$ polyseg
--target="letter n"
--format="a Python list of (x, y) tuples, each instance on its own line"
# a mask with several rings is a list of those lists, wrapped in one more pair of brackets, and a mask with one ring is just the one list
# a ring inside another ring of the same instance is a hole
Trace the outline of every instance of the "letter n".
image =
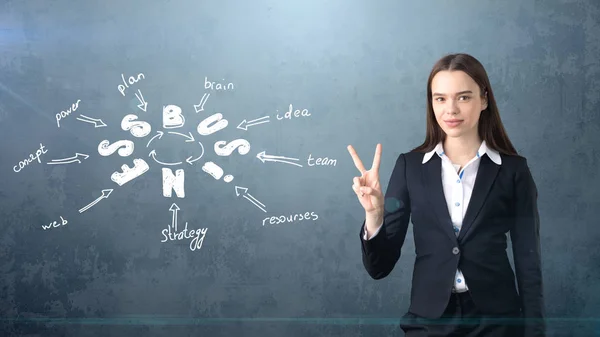
[(179, 198), (185, 198), (184, 183), (184, 169), (178, 169), (174, 175), (171, 169), (167, 168), (162, 168), (163, 184), (163, 197), (171, 197), (173, 189)]

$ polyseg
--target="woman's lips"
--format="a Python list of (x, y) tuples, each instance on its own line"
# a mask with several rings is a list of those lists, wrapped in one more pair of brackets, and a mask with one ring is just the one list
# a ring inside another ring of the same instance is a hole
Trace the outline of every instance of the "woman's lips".
[(464, 121), (460, 120), (449, 120), (444, 122), (450, 127), (455, 127), (459, 125)]

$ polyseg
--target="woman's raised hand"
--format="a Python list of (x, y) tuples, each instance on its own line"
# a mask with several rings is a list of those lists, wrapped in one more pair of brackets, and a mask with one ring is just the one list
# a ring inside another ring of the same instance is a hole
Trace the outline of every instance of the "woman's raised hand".
[(354, 177), (352, 188), (355, 192), (362, 206), (367, 214), (378, 215), (382, 215), (384, 210), (384, 199), (379, 180), (379, 171), (382, 148), (381, 144), (377, 144), (375, 154), (371, 168), (367, 171), (352, 145), (348, 145), (347, 149), (352, 157), (355, 165), (361, 174), (361, 176)]

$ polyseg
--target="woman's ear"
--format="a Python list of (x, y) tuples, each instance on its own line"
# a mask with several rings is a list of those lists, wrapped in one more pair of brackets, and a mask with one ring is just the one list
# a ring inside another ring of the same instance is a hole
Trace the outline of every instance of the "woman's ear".
[(485, 91), (484, 96), (484, 98), (482, 100), (482, 110), (483, 110), (487, 109), (488, 105), (488, 102), (487, 91)]

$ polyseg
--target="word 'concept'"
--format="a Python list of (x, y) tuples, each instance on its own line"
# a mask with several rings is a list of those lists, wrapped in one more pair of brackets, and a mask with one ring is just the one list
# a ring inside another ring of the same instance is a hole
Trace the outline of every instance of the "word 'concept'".
[(134, 84), (143, 79), (145, 79), (145, 75), (143, 73), (139, 73), (136, 77), (132, 76), (129, 77), (127, 82), (125, 79), (124, 74), (121, 74), (121, 76), (123, 84), (119, 84), (117, 87), (118, 91), (123, 95), (121, 96), (125, 96), (125, 92), (128, 87), (129, 89), (129, 86)]
[(65, 118), (71, 114), (72, 112), (76, 111), (81, 100), (79, 99), (74, 103), (72, 104), (70, 108), (66, 111), (64, 111), (64, 110), (59, 113), (56, 114), (56, 119), (57, 125), (60, 129), (60, 120)]
[(314, 212), (306, 212), (303, 214), (296, 214), (287, 216), (283, 215), (279, 216), (273, 216), (263, 219), (262, 225), (265, 226), (265, 222), (268, 220), (270, 224), (274, 225), (276, 224), (297, 222), (307, 220), (312, 220), (314, 221), (318, 219), (318, 215)]
[(60, 215), (61, 221), (54, 221), (48, 225), (42, 225), (43, 230), (47, 230), (53, 228), (64, 226), (69, 222), (61, 216)]
[(188, 223), (186, 222), (183, 230), (178, 232), (177, 226), (178, 218), (177, 213), (180, 209), (174, 202), (169, 209), (172, 213), (172, 223), (167, 228), (162, 230), (162, 234), (164, 238), (161, 242), (162, 243), (169, 241), (177, 241), (185, 239), (191, 239), (189, 247), (191, 251), (200, 250), (201, 248), (208, 228), (199, 229), (193, 230), (188, 230)]
[(13, 171), (18, 173), (19, 172), (24, 168), (30, 164), (35, 161), (38, 161), (38, 163), (41, 163), (40, 155), (47, 153), (47, 150), (45, 150), (44, 146), (41, 142), (40, 144), (40, 148), (35, 151), (35, 156), (33, 153), (29, 155), (29, 158), (27, 158), (21, 161), (16, 165), (13, 167)]

